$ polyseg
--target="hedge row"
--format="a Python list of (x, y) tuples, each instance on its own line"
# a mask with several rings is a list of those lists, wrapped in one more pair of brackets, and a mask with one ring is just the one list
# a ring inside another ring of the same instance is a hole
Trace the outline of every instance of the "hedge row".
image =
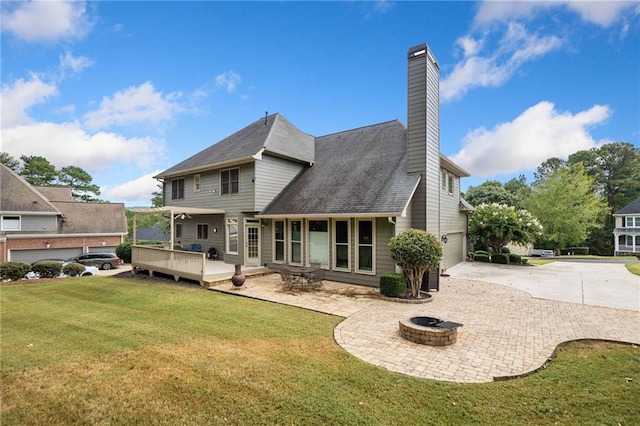
[(480, 262), (486, 262), (504, 264), (526, 264), (528, 259), (523, 259), (520, 255), (509, 253), (498, 253), (491, 255), (485, 251), (479, 250), (470, 254), (472, 260)]
[(85, 266), (78, 263), (69, 263), (63, 266), (61, 262), (39, 262), (33, 265), (26, 263), (12, 261), (8, 262), (0, 263), (0, 280), (7, 280), (16, 281), (25, 278), (29, 272), (37, 273), (40, 278), (56, 278), (63, 274), (69, 276), (80, 276), (85, 270)]

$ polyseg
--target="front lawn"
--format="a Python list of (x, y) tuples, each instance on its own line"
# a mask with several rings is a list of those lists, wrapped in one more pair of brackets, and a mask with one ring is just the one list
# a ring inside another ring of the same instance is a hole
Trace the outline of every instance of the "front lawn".
[(606, 343), (574, 343), (562, 348), (545, 370), (519, 380), (471, 385), (439, 382), (398, 375), (362, 362), (345, 352), (333, 341), (332, 332), (340, 318), (291, 307), (207, 291), (196, 286), (170, 285), (111, 277), (90, 277), (56, 282), (1, 287), (0, 313), (2, 318), (1, 415), (3, 425), (78, 424), (346, 424), (379, 425), (404, 424), (640, 424), (640, 351), (637, 347)]
[(636, 275), (640, 275), (640, 262), (635, 262), (633, 263), (626, 263), (625, 266), (630, 272)]

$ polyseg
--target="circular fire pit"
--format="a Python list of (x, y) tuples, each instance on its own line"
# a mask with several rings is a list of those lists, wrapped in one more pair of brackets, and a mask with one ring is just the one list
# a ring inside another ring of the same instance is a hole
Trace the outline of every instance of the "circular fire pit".
[(407, 320), (403, 320), (399, 321), (399, 328), (401, 336), (406, 339), (415, 343), (433, 346), (446, 346), (454, 344), (457, 340), (457, 328), (463, 325), (456, 323), (447, 321), (443, 321), (437, 318), (429, 317), (413, 317)]

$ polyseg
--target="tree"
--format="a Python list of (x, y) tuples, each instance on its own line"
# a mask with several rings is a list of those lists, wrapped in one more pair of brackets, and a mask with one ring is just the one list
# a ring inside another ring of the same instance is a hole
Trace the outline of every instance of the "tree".
[(603, 227), (592, 231), (586, 242), (593, 253), (610, 255), (614, 252), (611, 237), (615, 223), (611, 214), (636, 199), (640, 197), (640, 149), (629, 143), (617, 142), (603, 145), (601, 147), (583, 151), (579, 151), (569, 156), (568, 162), (573, 164), (582, 163), (585, 168), (586, 173), (594, 179), (594, 191), (603, 196), (609, 206), (609, 213), (605, 218)]
[(496, 203), (500, 204), (515, 205), (517, 202), (515, 195), (505, 190), (499, 181), (489, 180), (477, 186), (470, 186), (464, 195), (464, 199), (474, 206), (485, 204)]
[(565, 164), (565, 161), (557, 157), (553, 157), (548, 159), (539, 166), (534, 174), (535, 183), (540, 181), (547, 177), (551, 176)]
[(521, 245), (532, 243), (538, 238), (542, 236), (543, 227), (539, 222), (529, 211), (502, 204), (493, 203), (491, 204), (484, 204), (477, 206), (475, 210), (471, 215), (469, 221), (469, 228), (471, 236), (478, 241), (484, 242), (491, 248), (494, 253), (499, 253), (503, 247), (510, 243)]
[(3, 164), (17, 173), (20, 173), (20, 165), (19, 161), (6, 152), (0, 152), (0, 163)]
[(523, 208), (522, 202), (530, 195), (532, 190), (527, 181), (526, 177), (524, 175), (520, 175), (518, 178), (514, 178), (505, 183), (503, 186), (506, 191), (514, 196), (516, 201), (515, 206), (519, 208)]
[(158, 190), (151, 193), (152, 197), (151, 199), (151, 203), (152, 207), (162, 207), (163, 205), (163, 189), (162, 185), (158, 185), (157, 184)]
[(98, 197), (100, 194), (100, 188), (96, 185), (92, 183), (92, 177), (84, 170), (76, 166), (67, 166), (60, 169), (58, 173), (58, 183), (72, 188), (72, 195), (75, 200), (88, 202), (93, 201), (100, 201)]
[(526, 208), (539, 219), (545, 230), (544, 238), (537, 238), (537, 244), (544, 248), (562, 249), (583, 244), (592, 230), (602, 227), (607, 208), (606, 204), (601, 196), (593, 192), (593, 178), (587, 175), (582, 164), (565, 164), (554, 173), (542, 179), (534, 184), (532, 194), (525, 202)]
[(437, 237), (423, 230), (411, 229), (392, 237), (389, 244), (392, 258), (402, 269), (405, 277), (409, 282), (411, 291), (412, 298), (420, 298), (420, 290), (424, 274), (428, 270), (439, 268), (443, 253), (441, 244)]
[(47, 186), (54, 185), (58, 176), (58, 173), (55, 168), (46, 158), (39, 156), (26, 156), (24, 155), (20, 157), (24, 165), (20, 175), (31, 184), (37, 186)]

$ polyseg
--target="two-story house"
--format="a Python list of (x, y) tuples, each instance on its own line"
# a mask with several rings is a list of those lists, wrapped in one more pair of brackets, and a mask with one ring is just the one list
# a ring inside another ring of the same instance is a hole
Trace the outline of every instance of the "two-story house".
[(182, 206), (187, 214), (174, 214), (173, 242), (183, 244), (200, 243), (204, 251), (215, 246), (224, 262), (249, 266), (285, 263), (296, 265), (319, 263), (326, 269), (326, 279), (376, 286), (381, 274), (397, 271), (388, 247), (389, 239), (408, 228), (424, 229), (439, 237), (444, 247), (443, 268), (464, 261), (467, 250), (467, 214), (471, 207), (460, 198), (460, 178), (470, 175), (440, 153), (439, 116), (439, 65), (427, 45), (423, 44), (410, 49), (408, 53), (408, 125), (395, 120), (318, 137), (304, 133), (279, 114), (268, 115), (156, 176), (163, 182), (164, 204), (177, 213)]
[(640, 253), (640, 197), (613, 214), (615, 220), (614, 237), (614, 255), (620, 255), (630, 253)]
[(70, 187), (38, 187), (30, 185), (26, 180), (4, 165), (0, 164), (0, 262), (9, 261), (17, 261), (29, 263), (44, 259), (68, 259), (84, 253), (95, 252), (115, 252), (115, 247), (126, 240), (127, 228), (124, 205), (120, 203), (87, 203), (74, 201)]

